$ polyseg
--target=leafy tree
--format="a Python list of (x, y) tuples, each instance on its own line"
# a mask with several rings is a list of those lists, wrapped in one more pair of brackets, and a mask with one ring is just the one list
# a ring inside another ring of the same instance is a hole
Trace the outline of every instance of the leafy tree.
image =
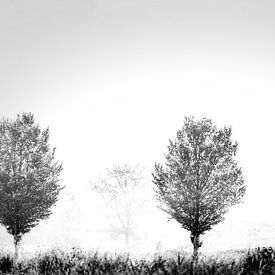
[(3, 119), (0, 123), (0, 221), (6, 228), (9, 233), (13, 235), (15, 248), (15, 256), (17, 259), (18, 253), (18, 245), (21, 240), (23, 235), (28, 232), (37, 225), (40, 220), (48, 218), (51, 213), (51, 207), (56, 203), (59, 193), (62, 188), (58, 183), (62, 165), (55, 161), (55, 148), (50, 150), (49, 141), (49, 129), (42, 131), (39, 126), (35, 123), (33, 115), (29, 113), (24, 113), (18, 116), (16, 120)]
[(155, 169), (153, 173), (153, 181), (156, 187), (155, 190), (157, 199), (160, 203), (160, 208), (167, 213), (170, 217), (180, 223), (182, 227), (191, 233), (191, 241), (193, 245), (193, 258), (196, 263), (198, 256), (198, 250), (201, 245), (200, 236), (224, 219), (224, 214), (228, 211), (229, 207), (239, 203), (245, 192), (245, 188), (241, 170), (238, 166), (235, 158), (237, 147), (237, 143), (231, 140), (231, 127), (226, 127), (219, 129), (213, 125), (211, 120), (204, 118), (200, 120), (196, 120), (192, 117), (186, 117), (184, 123), (183, 128), (177, 132), (177, 136), (174, 142), (170, 140), (170, 144), (168, 147), (168, 154), (165, 155), (166, 161), (164, 165), (159, 164), (155, 164)]
[(113, 232), (124, 235), (125, 239), (126, 247), (129, 243), (129, 239), (133, 234), (133, 226), (135, 217), (142, 208), (146, 200), (144, 193), (141, 193), (144, 189), (142, 170), (136, 167), (125, 164), (111, 167), (110, 169), (106, 169), (106, 175), (97, 180), (98, 181), (91, 182), (92, 190), (96, 192), (104, 201), (114, 214), (117, 222), (115, 225), (112, 225)]

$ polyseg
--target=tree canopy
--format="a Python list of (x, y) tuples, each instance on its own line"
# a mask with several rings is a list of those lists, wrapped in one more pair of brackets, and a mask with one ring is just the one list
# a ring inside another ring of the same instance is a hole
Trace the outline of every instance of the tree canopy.
[(49, 217), (51, 213), (51, 207), (56, 203), (60, 190), (63, 188), (58, 184), (62, 166), (59, 162), (55, 161), (55, 148), (51, 149), (49, 145), (49, 129), (41, 130), (38, 124), (35, 124), (34, 117), (31, 113), (24, 113), (18, 116), (16, 120), (3, 119), (0, 123), (0, 221), (6, 228), (9, 233), (13, 235), (15, 246), (19, 243), (23, 235), (31, 230), (41, 220)]
[(165, 156), (166, 160), (165, 165), (155, 164), (155, 169), (153, 173), (153, 181), (156, 187), (155, 192), (161, 208), (172, 218), (179, 222), (183, 228), (191, 232), (191, 240), (194, 246), (194, 256), (196, 259), (198, 249), (201, 244), (199, 240), (199, 236), (216, 224), (222, 221), (229, 207), (239, 203), (245, 192), (245, 188), (241, 169), (238, 165), (236, 159), (237, 142), (233, 142), (231, 138), (232, 132), (231, 126), (220, 129), (213, 125), (211, 120), (204, 118), (200, 120), (195, 120), (194, 117), (186, 117), (182, 129), (178, 131), (175, 141), (170, 141), (168, 148), (168, 152)]

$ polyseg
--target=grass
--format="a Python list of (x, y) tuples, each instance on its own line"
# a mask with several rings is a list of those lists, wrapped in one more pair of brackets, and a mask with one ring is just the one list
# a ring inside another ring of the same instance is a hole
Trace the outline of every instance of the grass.
[(0, 273), (3, 274), (97, 274), (173, 274), (212, 274), (235, 274), (275, 274), (275, 251), (271, 248), (259, 248), (252, 250), (239, 250), (225, 252), (208, 256), (200, 255), (200, 259), (195, 269), (192, 263), (190, 254), (180, 251), (168, 251), (162, 254), (157, 254), (144, 258), (133, 258), (126, 254), (112, 254), (108, 253), (102, 254), (82, 251), (80, 248), (74, 248), (69, 251), (64, 251), (57, 249), (35, 255), (24, 259), (23, 258), (15, 262), (13, 258), (7, 255), (0, 256)]

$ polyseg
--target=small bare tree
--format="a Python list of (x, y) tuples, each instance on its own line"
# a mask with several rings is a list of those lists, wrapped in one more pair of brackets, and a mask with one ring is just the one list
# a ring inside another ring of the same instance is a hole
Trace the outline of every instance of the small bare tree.
[(144, 187), (143, 179), (144, 179), (142, 170), (137, 166), (132, 166), (125, 164), (121, 165), (116, 165), (106, 170), (106, 175), (95, 181), (91, 182), (92, 190), (96, 192), (104, 201), (115, 216), (117, 223), (112, 226), (114, 232), (124, 235), (126, 246), (129, 244), (129, 239), (133, 234), (133, 229), (135, 217), (139, 213), (146, 202), (146, 197), (142, 191)]

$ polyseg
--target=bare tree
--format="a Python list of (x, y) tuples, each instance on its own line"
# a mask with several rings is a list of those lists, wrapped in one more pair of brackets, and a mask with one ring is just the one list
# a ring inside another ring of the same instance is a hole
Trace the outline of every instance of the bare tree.
[(142, 191), (144, 187), (143, 179), (144, 179), (142, 170), (137, 166), (132, 166), (125, 164), (121, 165), (116, 165), (106, 170), (105, 176), (91, 183), (92, 189), (94, 191), (101, 197), (115, 216), (116, 224), (112, 226), (114, 232), (124, 235), (127, 247), (129, 243), (129, 239), (133, 234), (133, 228), (136, 215), (140, 212), (146, 201), (146, 195)]
[(162, 210), (169, 214), (169, 216), (179, 222), (183, 228), (191, 232), (191, 239), (193, 246), (193, 257), (196, 263), (198, 256), (198, 250), (201, 245), (200, 236), (205, 232), (224, 219), (224, 215), (230, 206), (234, 205), (239, 203), (245, 192), (245, 188), (241, 170), (238, 166), (235, 158), (237, 147), (237, 143), (231, 140), (231, 128), (217, 129), (209, 119), (196, 120), (192, 117), (187, 117), (181, 130), (177, 132), (177, 137), (174, 142), (170, 141), (165, 166), (158, 164), (155, 165), (155, 171), (153, 174), (153, 181), (157, 187), (155, 191)]

